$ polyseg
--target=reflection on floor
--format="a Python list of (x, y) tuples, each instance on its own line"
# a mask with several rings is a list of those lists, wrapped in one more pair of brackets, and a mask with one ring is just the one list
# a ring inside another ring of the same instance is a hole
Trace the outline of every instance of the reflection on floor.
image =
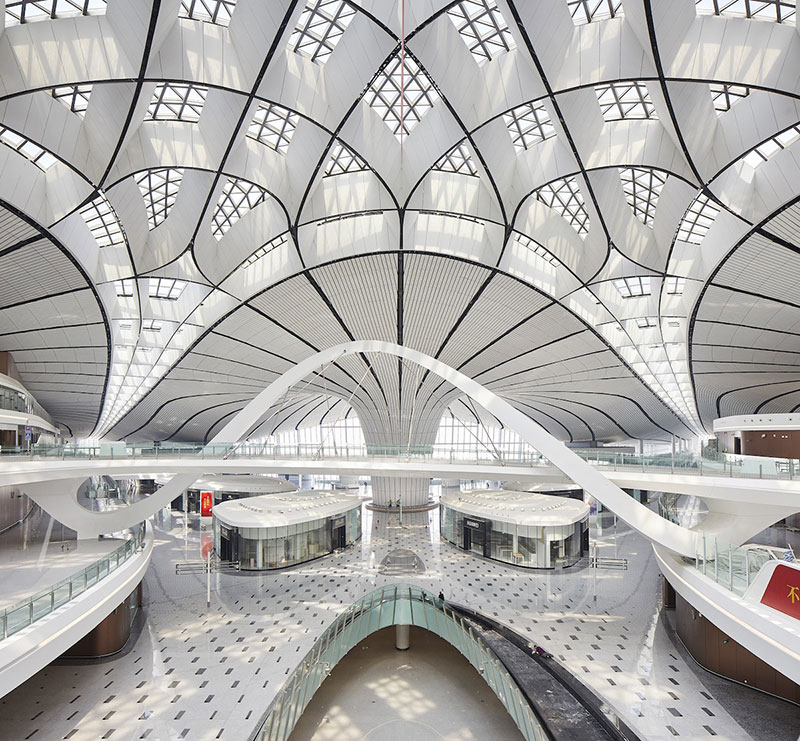
[(50, 586), (75, 574), (120, 546), (121, 540), (110, 539), (83, 541), (69, 540), (62, 540), (65, 528), (59, 524), (54, 525), (50, 517), (37, 507), (24, 522), (0, 535), (0, 563), (2, 567), (2, 588), (0, 592), (0, 609), (5, 609)]
[[(400, 582), (414, 583), (485, 612), (542, 645), (611, 704), (644, 739), (703, 739), (796, 741), (800, 718), (797, 708), (753, 692), (741, 704), (725, 709), (706, 673), (680, 654), (659, 618), (660, 579), (650, 545), (620, 522), (615, 529), (612, 516), (602, 516), (598, 555), (628, 558), (629, 571), (598, 571), (578, 566), (562, 572), (531, 572), (475, 557), (439, 540), (438, 512), (406, 514), (402, 526), (395, 515), (363, 512), (364, 539), (353, 549), (284, 571), (252, 574), (212, 574), (212, 608), (206, 609), (206, 578), (197, 574), (175, 575), (175, 562), (198, 558), (211, 539), (210, 529), (184, 528), (183, 516), (165, 511), (158, 517), (153, 562), (144, 583), (148, 623), (135, 648), (126, 656), (96, 666), (50, 666), (0, 701), (0, 737), (12, 739), (217, 739), (246, 739), (284, 681), (319, 634), (347, 605), (377, 586)], [(378, 565), (390, 551), (400, 548), (411, 550), (424, 562), (425, 573), (394, 576), (379, 573)]]
[(398, 652), (394, 647), (394, 627), (374, 634), (358, 645), (337, 665), (315, 695), (291, 736), (289, 741), (381, 741), (443, 739), (454, 741), (493, 739), (512, 741), (523, 738), (505, 709), (486, 683), (464, 657), (448, 643), (424, 629), (411, 628), (411, 649)]

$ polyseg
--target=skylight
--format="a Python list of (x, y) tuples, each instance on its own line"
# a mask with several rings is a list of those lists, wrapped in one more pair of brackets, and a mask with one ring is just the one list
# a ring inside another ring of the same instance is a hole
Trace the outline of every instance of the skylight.
[(693, 244), (700, 244), (708, 232), (720, 209), (710, 201), (710, 197), (701, 193), (694, 200), (688, 208), (679, 225), (677, 239)]
[(513, 144), (518, 151), (525, 150), (540, 142), (557, 134), (546, 109), (542, 103), (528, 103), (511, 110), (503, 115), (504, 121), (511, 135)]
[(369, 168), (363, 159), (362, 159), (349, 148), (340, 141), (336, 141), (332, 147), (330, 157), (324, 173), (324, 177), (347, 173), (368, 170)]
[(654, 169), (626, 168), (620, 168), (620, 177), (626, 199), (636, 217), (647, 226), (652, 227), (655, 211), (660, 194), (666, 179), (666, 175)]
[(236, 4), (236, 0), (181, 0), (181, 5), (178, 16), (200, 21), (209, 22), (218, 25), (227, 26), (230, 22), (233, 11)]
[(724, 83), (712, 83), (710, 86), (713, 104), (718, 116), (727, 111), (738, 102), (750, 94), (750, 89), (747, 87)]
[[(411, 56), (405, 55), (405, 65), (401, 64), (400, 54), (396, 54), (379, 73), (366, 94), (367, 102), (381, 117), (396, 137), (400, 140), (401, 134), (407, 135), (433, 106), (439, 97), (430, 80)], [(404, 91), (401, 104), (401, 86)]]
[(696, 0), (697, 14), (711, 14), (721, 16), (736, 16), (760, 20), (764, 20), (782, 23), (795, 18), (796, 6), (794, 0)]
[(117, 297), (123, 298), (124, 297), (132, 297), (134, 294), (134, 280), (131, 278), (114, 281), (114, 284)]
[(461, 142), (448, 152), (434, 164), (432, 169), (437, 171), (457, 173), (473, 176), (477, 175), (478, 171), (470, 152), (465, 142)]
[(602, 20), (619, 16), (623, 13), (621, 0), (567, 0), (567, 5), (575, 25), (581, 25), (596, 21)]
[(160, 332), (162, 328), (162, 323), (154, 319), (142, 319), (142, 331)]
[(175, 120), (191, 122), (195, 122), (199, 120), (208, 90), (203, 87), (190, 84), (176, 83), (161, 83), (156, 88), (147, 113), (145, 120)]
[(145, 201), (147, 211), (149, 228), (153, 229), (166, 219), (175, 201), (183, 176), (183, 168), (160, 168), (141, 172), (135, 175), (135, 179)]
[(672, 295), (680, 295), (683, 293), (685, 285), (685, 278), (681, 277), (669, 276), (665, 280), (665, 289), (667, 294)]
[(249, 181), (238, 178), (229, 178), (226, 182), (212, 218), (212, 234), (218, 240), (240, 219), (249, 211), (267, 199), (267, 194), (265, 189)]
[(604, 120), (609, 121), (628, 119), (653, 119), (657, 117), (646, 86), (644, 82), (630, 81), (595, 86), (595, 90)]
[(558, 179), (538, 189), (535, 193), (537, 200), (558, 212), (582, 238), (589, 232), (589, 216), (585, 209), (583, 197), (575, 177), (563, 179)]
[(148, 294), (150, 298), (169, 300), (177, 300), (180, 296), (187, 285), (186, 281), (169, 278), (150, 278)]
[(355, 10), (342, 0), (308, 0), (297, 25), (289, 40), (290, 49), (320, 64), (324, 64), (355, 15)]
[(507, 25), (496, 3), (492, 0), (463, 0), (450, 8), (447, 13), (471, 53), (479, 63), (487, 62), (504, 52), (514, 49), (516, 45)]
[(87, 109), (92, 89), (92, 84), (84, 84), (80, 85), (76, 85), (60, 86), (52, 89), (52, 97), (61, 102), (72, 112), (77, 114), (83, 118)]
[(49, 152), (29, 139), (5, 127), (0, 126), (0, 142), (19, 153), (36, 165), (44, 172), (57, 162), (56, 158)]
[(298, 121), (298, 115), (283, 107), (272, 103), (259, 105), (255, 115), (248, 128), (247, 136), (264, 144), (280, 154), (286, 154)]
[(80, 214), (100, 248), (116, 246), (125, 244), (125, 235), (117, 215), (110, 203), (101, 191), (96, 197), (81, 210)]
[(543, 259), (547, 262), (556, 267), (560, 266), (560, 261), (541, 244), (523, 234), (517, 233), (515, 236), (515, 242)]
[(246, 259), (242, 262), (241, 267), (249, 267), (274, 250), (279, 248), (286, 244), (287, 240), (287, 235), (284, 233), (268, 242), (258, 249)]
[(636, 318), (636, 324), (639, 329), (651, 328), (656, 327), (658, 323), (656, 317), (649, 316), (647, 317), (640, 317)]
[(651, 291), (651, 280), (650, 276), (633, 276), (614, 280), (613, 282), (623, 299), (624, 298), (638, 297), (650, 295)]
[(35, 21), (82, 15), (101, 15), (106, 13), (107, 0), (5, 0), (5, 23), (6, 27)]
[(742, 159), (754, 168), (766, 161), (778, 152), (787, 147), (800, 137), (800, 124), (788, 128), (755, 147), (746, 154)]

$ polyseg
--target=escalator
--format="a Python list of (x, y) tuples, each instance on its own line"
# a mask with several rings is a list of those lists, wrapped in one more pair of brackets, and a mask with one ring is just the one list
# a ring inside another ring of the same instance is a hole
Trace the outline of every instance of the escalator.
[(530, 642), (510, 629), (483, 615), (468, 608), (448, 602), (446, 605), (471, 623), (475, 631), (486, 642), (506, 668), (523, 693), (550, 737), (555, 741), (639, 741), (639, 737), (597, 696), (555, 660), (538, 656)]

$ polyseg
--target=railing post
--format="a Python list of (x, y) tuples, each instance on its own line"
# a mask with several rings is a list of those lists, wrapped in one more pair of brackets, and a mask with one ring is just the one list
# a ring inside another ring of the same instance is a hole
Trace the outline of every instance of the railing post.
[(707, 560), (706, 539), (706, 535), (707, 534), (703, 533), (703, 574), (706, 574), (707, 570)]
[(733, 549), (732, 544), (729, 544), (729, 587), (732, 592), (733, 590), (733, 559), (732, 561), (733, 553)]
[(763, 479), (762, 464), (759, 464), (759, 479)]
[(745, 591), (749, 586), (750, 582), (749, 563), (749, 550), (745, 550)]
[(699, 466), (699, 470), (701, 477), (703, 474), (703, 460), (701, 457)]

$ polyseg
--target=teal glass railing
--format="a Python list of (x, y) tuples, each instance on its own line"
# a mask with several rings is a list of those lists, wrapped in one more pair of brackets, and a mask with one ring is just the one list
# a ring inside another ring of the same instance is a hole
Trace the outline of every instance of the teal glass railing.
[(270, 706), (258, 729), (250, 738), (259, 741), (283, 741), (287, 739), (316, 691), (344, 655), (370, 634), (393, 625), (413, 625), (427, 629), (443, 638), (459, 650), (485, 680), (509, 713), (524, 737), (530, 741), (544, 741), (549, 738), (533, 710), (503, 664), (466, 621), (430, 592), (411, 585), (396, 585), (379, 589), (364, 596), (341, 614), (322, 634), (291, 675)]
[(84, 592), (117, 569), (141, 548), (144, 541), (145, 522), (130, 531), (130, 537), (115, 550), (74, 574), (1, 611), (0, 612), (0, 641), (6, 639), (50, 613)]

